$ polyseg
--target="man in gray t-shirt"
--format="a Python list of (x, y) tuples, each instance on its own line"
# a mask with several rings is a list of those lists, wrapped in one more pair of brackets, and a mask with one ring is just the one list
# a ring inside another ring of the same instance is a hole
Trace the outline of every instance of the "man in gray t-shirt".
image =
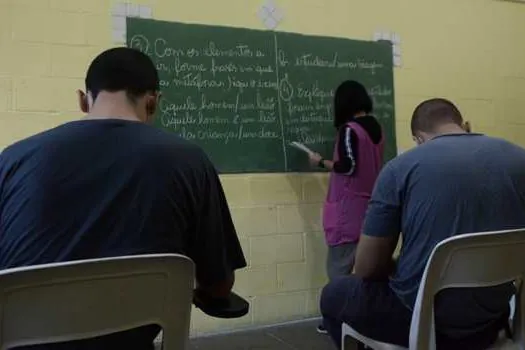
[[(451, 102), (443, 99), (433, 99), (424, 102), (416, 108), (412, 120), (412, 133), (419, 146), (389, 162), (378, 177), (365, 220), (355, 262), (355, 274), (330, 283), (323, 292), (321, 307), (328, 330), (336, 343), (340, 343), (340, 325), (345, 322), (364, 334), (375, 339), (407, 346), (412, 311), (423, 272), (433, 248), (444, 239), (460, 234), (525, 227), (525, 150), (507, 141), (478, 134), (465, 132), (461, 114)], [(485, 349), (492, 344), (508, 317), (508, 301), (514, 291), (512, 285), (478, 289), (452, 289), (441, 292), (435, 299), (438, 347), (445, 348)], [(391, 260), (398, 240), (402, 231), (402, 248), (396, 267)]]

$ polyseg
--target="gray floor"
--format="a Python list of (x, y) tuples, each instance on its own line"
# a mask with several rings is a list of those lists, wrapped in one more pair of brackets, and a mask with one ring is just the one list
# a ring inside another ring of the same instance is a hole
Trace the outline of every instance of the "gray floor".
[(306, 322), (296, 323), (268, 328), (204, 337), (200, 338), (196, 338), (191, 341), (191, 350), (214, 350), (218, 349), (225, 350), (298, 350), (302, 349), (309, 350), (335, 350), (335, 348), (327, 335), (321, 335), (316, 332), (316, 327), (319, 321), (308, 321)]

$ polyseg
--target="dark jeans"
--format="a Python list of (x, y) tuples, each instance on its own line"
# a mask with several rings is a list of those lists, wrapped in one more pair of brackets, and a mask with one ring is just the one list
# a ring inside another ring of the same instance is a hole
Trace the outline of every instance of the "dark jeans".
[[(341, 327), (343, 322), (348, 324), (358, 332), (370, 338), (380, 341), (408, 347), (412, 311), (405, 307), (390, 288), (387, 281), (365, 281), (353, 275), (349, 275), (330, 282), (323, 290), (320, 305), (325, 327), (338, 348), (341, 349)], [(502, 330), (508, 319), (508, 312), (503, 314), (494, 313), (496, 319), (485, 323), (487, 327), (479, 328), (474, 332), (465, 333), (463, 328), (463, 333), (460, 337), (443, 336), (438, 330), (436, 337), (438, 349), (450, 349), (479, 350), (486, 349), (496, 341), (500, 329)], [(446, 315), (436, 325), (443, 323), (445, 318), (453, 323), (468, 313), (461, 307), (451, 308), (446, 306), (446, 312), (436, 311), (438, 315)], [(468, 320), (460, 323), (471, 323)]]
[(352, 326), (355, 330), (368, 337), (378, 340), (403, 346), (407, 346), (411, 319), (411, 311), (405, 307), (393, 293), (386, 282), (366, 282), (352, 275), (333, 280), (324, 288), (321, 298), (321, 311), (326, 328), (339, 350), (341, 346), (341, 327), (343, 322)]

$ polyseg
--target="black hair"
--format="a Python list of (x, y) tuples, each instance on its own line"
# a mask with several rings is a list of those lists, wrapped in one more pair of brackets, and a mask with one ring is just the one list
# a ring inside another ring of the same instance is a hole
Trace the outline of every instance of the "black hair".
[(337, 128), (354, 119), (355, 115), (359, 113), (371, 113), (373, 109), (373, 102), (366, 89), (363, 85), (358, 82), (349, 80), (342, 83), (336, 90), (334, 98), (334, 126)]
[(115, 92), (120, 91), (125, 91), (130, 102), (136, 102), (137, 98), (143, 96), (149, 92), (155, 92), (159, 90), (159, 80), (158, 73), (153, 63), (149, 57), (143, 53), (134, 49), (123, 47), (118, 47), (107, 50), (98, 55), (92, 62), (88, 69), (85, 80), (86, 90), (91, 93), (93, 99), (95, 100), (101, 91)]
[(459, 110), (451, 101), (441, 98), (433, 98), (425, 101), (418, 105), (413, 113), (411, 124), (411, 129), (413, 136), (417, 131), (424, 132), (432, 132), (440, 125), (448, 123), (453, 123), (461, 126), (463, 123), (463, 118)]

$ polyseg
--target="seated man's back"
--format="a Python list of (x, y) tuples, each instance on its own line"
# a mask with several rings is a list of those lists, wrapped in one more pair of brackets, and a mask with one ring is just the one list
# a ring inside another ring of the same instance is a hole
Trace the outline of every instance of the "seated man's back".
[[(369, 205), (356, 258), (355, 275), (347, 280), (328, 285), (323, 294), (324, 315), (333, 326), (331, 332), (336, 342), (340, 335), (337, 330), (341, 321), (347, 322), (362, 333), (375, 339), (407, 346), (412, 313), (423, 273), (431, 253), (438, 243), (454, 235), (525, 227), (525, 150), (504, 140), (463, 131), (461, 114), (453, 104), (443, 99), (434, 99), (422, 103), (415, 111), (412, 120), (412, 132), (419, 146), (390, 161), (380, 173)], [(437, 340), (440, 348), (486, 349), (504, 326), (508, 316), (510, 297), (514, 291), (512, 283), (488, 288), (469, 288), (444, 290), (438, 294), (435, 301)], [(342, 312), (343, 316), (333, 316), (337, 311), (335, 304), (344, 302), (336, 297), (344, 288), (352, 299), (359, 299), (358, 303)], [(393, 272), (392, 258), (400, 233), (403, 239), (399, 258)]]
[[(102, 53), (93, 63), (86, 80), (88, 96), (81, 94), (81, 106), (84, 101), (91, 117), (65, 124), (12, 145), (0, 153), (0, 268), (5, 268), (84, 259), (152, 253), (181, 253), (193, 259), (196, 265), (197, 281), (200, 287), (213, 291), (220, 287), (222, 295), (231, 288), (234, 270), (246, 266), (217, 173), (205, 154), (196, 146), (171, 134), (143, 123), (155, 109), (158, 78), (151, 62), (145, 55), (131, 49), (119, 48)], [(107, 348), (148, 349), (160, 328), (154, 326), (80, 343), (53, 346), (49, 349), (103, 349)], [(119, 72), (115, 66), (130, 70), (135, 67), (136, 80), (129, 77), (123, 81), (117, 76), (108, 76), (108, 70)], [(154, 76), (150, 85), (139, 89), (144, 80), (140, 73), (149, 70)], [(94, 90), (90, 76), (104, 86)], [(131, 96), (127, 89), (136, 94)]]
[[(457, 134), (440, 136), (400, 157), (388, 165), (395, 174), (404, 204), (402, 214), (403, 244), (395, 273), (390, 283), (393, 290), (407, 307), (413, 307), (424, 270), (431, 252), (438, 243), (455, 235), (525, 227), (525, 154), (525, 150), (506, 141), (478, 134)], [(455, 309), (461, 309), (468, 320), (475, 319), (482, 330), (484, 322), (508, 307), (508, 293), (512, 293), (512, 289), (505, 286), (499, 288), (444, 291), (437, 298), (437, 320), (445, 319), (448, 327), (461, 328), (462, 317), (446, 317)]]
[(211, 182), (215, 180), (214, 170), (200, 149), (163, 131), (141, 123), (115, 119), (111, 120), (81, 120), (68, 123), (20, 142), (8, 148), (1, 155), (2, 212), (0, 244), (0, 269), (53, 262), (132, 254), (187, 252), (188, 243), (197, 238), (189, 234), (196, 231), (203, 199), (220, 206), (220, 200), (212, 197), (220, 195), (216, 190), (210, 193)]

